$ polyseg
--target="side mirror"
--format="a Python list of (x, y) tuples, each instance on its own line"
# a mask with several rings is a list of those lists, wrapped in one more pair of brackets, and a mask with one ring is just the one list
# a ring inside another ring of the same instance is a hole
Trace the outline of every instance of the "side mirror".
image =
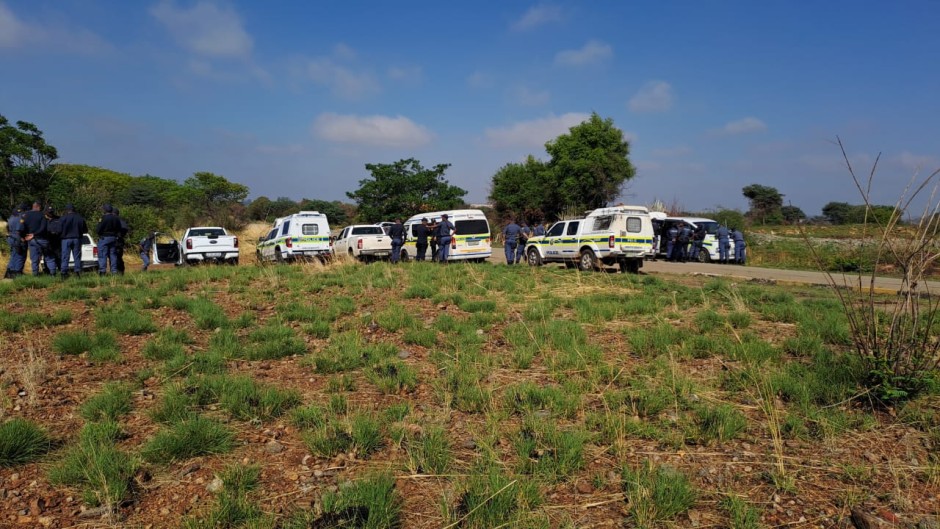
[(265, 241), (266, 239), (266, 237), (262, 236), (258, 238), (258, 243), (261, 243)]

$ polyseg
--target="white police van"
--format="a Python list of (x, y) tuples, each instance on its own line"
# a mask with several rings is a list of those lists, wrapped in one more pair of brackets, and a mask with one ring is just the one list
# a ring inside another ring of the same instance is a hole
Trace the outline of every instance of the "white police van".
[(478, 209), (460, 209), (422, 213), (409, 218), (404, 224), (406, 239), (402, 249), (401, 260), (414, 259), (416, 252), (416, 239), (413, 230), (416, 225), (420, 225), (423, 218), (427, 218), (432, 225), (439, 223), (443, 215), (448, 215), (448, 220), (454, 225), (455, 231), (451, 244), (448, 261), (466, 260), (472, 262), (485, 262), (492, 254), (490, 227), (484, 213)]
[[(668, 242), (668, 230), (683, 223), (688, 224), (693, 232), (700, 226), (704, 226), (706, 234), (702, 244), (702, 248), (697, 255), (689, 255), (689, 260), (696, 260), (703, 263), (720, 260), (719, 249), (716, 233), (721, 223), (712, 219), (697, 217), (665, 217), (661, 219), (662, 229), (657, 251), (658, 255), (667, 256)], [(729, 239), (729, 253), (733, 259), (734, 251), (734, 241)], [(689, 247), (691, 252), (692, 244), (690, 240)]]
[(331, 256), (331, 233), (326, 214), (315, 211), (302, 211), (295, 214), (276, 219), (272, 228), (267, 235), (260, 238), (257, 248), (257, 257), (260, 262), (286, 262), (301, 259), (315, 258), (325, 259)]

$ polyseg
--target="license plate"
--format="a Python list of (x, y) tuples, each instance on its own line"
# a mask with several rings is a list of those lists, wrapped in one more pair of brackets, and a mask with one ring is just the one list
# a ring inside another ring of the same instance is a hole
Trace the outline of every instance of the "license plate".
[(468, 241), (467, 244), (469, 246), (476, 246), (480, 245), (480, 241)]
[(380, 256), (385, 256), (389, 255), (389, 252), (385, 252), (384, 251), (380, 252), (377, 252), (373, 255)]
[(213, 258), (218, 258), (222, 257), (222, 253), (208, 253), (207, 252), (206, 257)]

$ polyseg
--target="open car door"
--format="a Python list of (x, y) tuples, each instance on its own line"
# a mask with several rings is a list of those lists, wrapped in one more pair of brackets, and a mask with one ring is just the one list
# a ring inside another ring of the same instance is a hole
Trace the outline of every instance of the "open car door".
[(158, 232), (154, 234), (153, 257), (153, 264), (179, 264), (180, 260), (181, 252), (179, 243), (172, 235)]

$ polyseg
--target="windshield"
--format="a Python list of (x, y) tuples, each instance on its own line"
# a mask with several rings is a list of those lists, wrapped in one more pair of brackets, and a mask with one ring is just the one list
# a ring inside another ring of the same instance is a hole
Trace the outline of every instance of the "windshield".
[(487, 221), (484, 219), (478, 219), (476, 220), (459, 220), (455, 222), (455, 231), (457, 235), (480, 235), (482, 234), (489, 235), (489, 229)]
[(713, 221), (706, 222), (696, 222), (697, 226), (703, 226), (705, 229), (707, 234), (711, 235), (715, 235), (717, 231), (718, 227), (718, 223)]
[(352, 235), (384, 235), (385, 233), (381, 226), (368, 226), (366, 227), (354, 227), (352, 230)]
[(203, 236), (214, 237), (223, 236), (226, 234), (222, 228), (200, 228), (198, 229), (191, 229), (189, 235), (192, 236)]

